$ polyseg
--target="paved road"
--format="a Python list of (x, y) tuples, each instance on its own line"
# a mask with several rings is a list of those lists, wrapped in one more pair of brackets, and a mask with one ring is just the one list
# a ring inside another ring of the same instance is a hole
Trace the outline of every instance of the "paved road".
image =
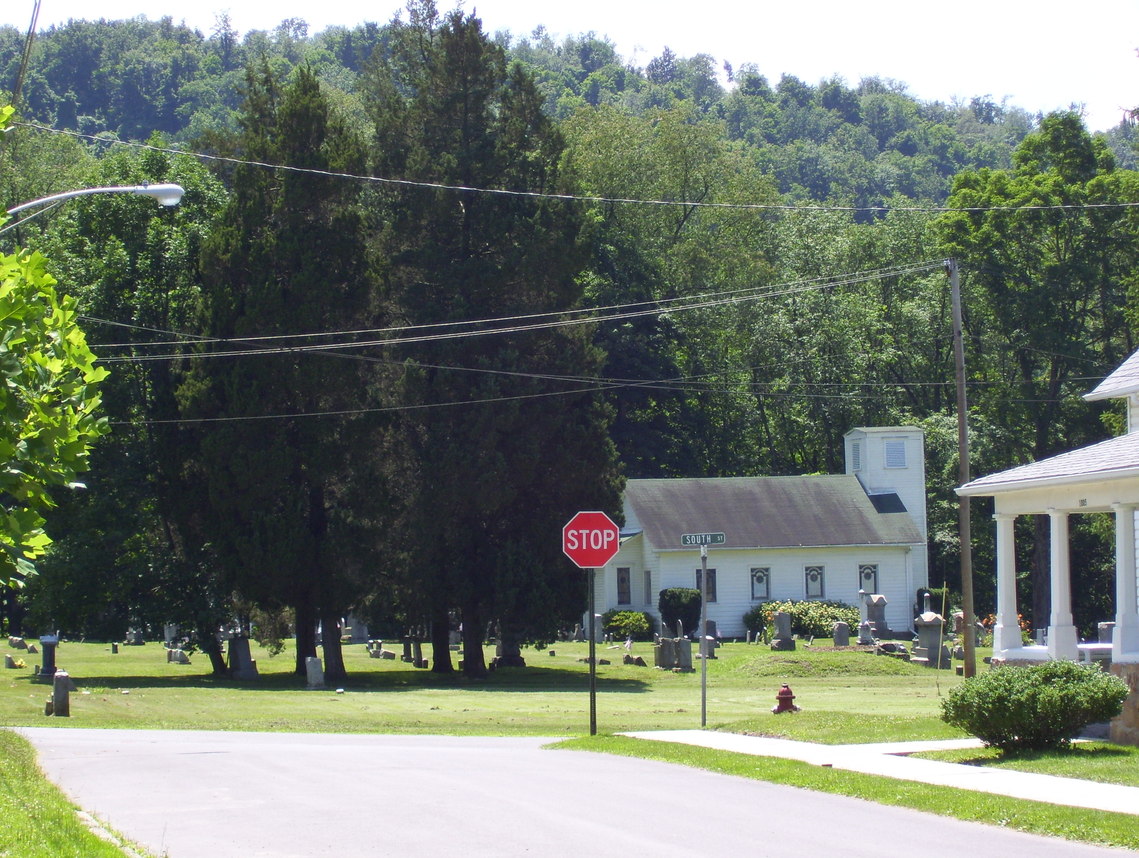
[(631, 758), (541, 749), (543, 739), (104, 730), (27, 727), (18, 731), (34, 742), (43, 770), (81, 806), (126, 836), (167, 858), (295, 858), (375, 856), (521, 856), (646, 855), (655, 858), (702, 855), (880, 857), (935, 844), (953, 844), (954, 853), (1021, 858), (1086, 858), (1135, 854), (1089, 847), (859, 801)]

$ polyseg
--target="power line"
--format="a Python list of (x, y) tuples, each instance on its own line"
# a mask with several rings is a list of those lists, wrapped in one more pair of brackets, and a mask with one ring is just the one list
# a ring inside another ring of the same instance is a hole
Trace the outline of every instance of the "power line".
[(14, 122), (12, 126), (69, 136), (102, 144), (124, 146), (166, 154), (194, 158), (199, 160), (291, 172), (398, 187), (504, 196), (509, 197), (603, 204), (610, 204), (801, 213), (823, 212), (878, 213), (898, 212), (935, 214), (950, 212), (1033, 211), (1139, 208), (1139, 201), (1129, 202), (955, 207), (941, 206), (856, 206), (713, 202), (612, 197), (490, 188), (372, 176), (302, 167), (183, 150), (132, 141), (125, 141), (27, 122)]
[[(180, 351), (171, 353), (109, 357), (102, 360), (107, 363), (163, 360), (292, 354), (427, 343), (504, 334), (526, 333), (589, 324), (602, 324), (654, 315), (661, 315), (728, 306), (752, 301), (844, 286), (890, 277), (926, 272), (938, 268), (942, 263), (937, 261), (846, 275), (836, 278), (810, 280), (776, 287), (757, 287), (688, 297), (539, 314), (367, 330), (234, 338), (194, 337), (199, 341), (213, 345), (234, 346), (254, 346), (201, 352)], [(370, 339), (264, 347), (256, 347), (259, 342), (334, 336), (354, 336), (368, 334), (390, 335)], [(445, 327), (467, 327), (485, 326), (480, 329), (425, 333), (414, 333)], [(104, 322), (96, 317), (83, 317), (88, 322)]]

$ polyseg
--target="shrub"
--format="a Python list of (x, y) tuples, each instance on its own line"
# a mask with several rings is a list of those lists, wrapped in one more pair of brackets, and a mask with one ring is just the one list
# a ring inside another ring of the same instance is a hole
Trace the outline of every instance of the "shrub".
[(651, 615), (642, 612), (610, 610), (603, 614), (601, 619), (603, 630), (611, 635), (614, 639), (631, 637), (635, 640), (652, 640), (653, 622)]
[(677, 619), (682, 623), (685, 634), (689, 634), (698, 629), (701, 610), (700, 591), (692, 588), (671, 588), (660, 591), (658, 604), (663, 627), (667, 630), (666, 635), (674, 635)]
[(844, 621), (854, 629), (858, 627), (860, 620), (859, 612), (856, 607), (839, 602), (807, 600), (809, 601), (773, 601), (762, 603), (751, 610), (762, 612), (764, 625), (773, 625), (773, 617), (776, 612), (780, 611), (790, 614), (792, 633), (804, 636), (828, 637), (832, 634), (834, 622)]
[(1021, 751), (1063, 748), (1089, 724), (1108, 720), (1119, 714), (1129, 691), (1126, 683), (1094, 666), (1065, 661), (1050, 661), (1030, 666), (1001, 666), (970, 679), (952, 690), (942, 702), (942, 720), (967, 732), (1007, 754)]
[(765, 610), (765, 605), (760, 604), (753, 607), (744, 614), (743, 621), (746, 629), (754, 634), (761, 634), (766, 627), (769, 621), (768, 616)]

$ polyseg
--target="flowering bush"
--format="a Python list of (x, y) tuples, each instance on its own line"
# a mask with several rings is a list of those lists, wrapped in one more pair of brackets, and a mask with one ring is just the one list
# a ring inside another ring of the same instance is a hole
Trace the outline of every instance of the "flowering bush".
[(831, 635), (834, 623), (840, 621), (845, 622), (853, 628), (857, 628), (860, 618), (856, 607), (841, 602), (829, 601), (796, 601), (786, 600), (765, 602), (755, 606), (744, 615), (745, 627), (754, 632), (773, 626), (773, 615), (779, 611), (787, 613), (791, 616), (792, 633), (804, 636), (827, 637)]
[(631, 638), (635, 640), (652, 640), (653, 626), (652, 617), (646, 613), (634, 611), (624, 611), (610, 610), (601, 616), (603, 630), (615, 639)]

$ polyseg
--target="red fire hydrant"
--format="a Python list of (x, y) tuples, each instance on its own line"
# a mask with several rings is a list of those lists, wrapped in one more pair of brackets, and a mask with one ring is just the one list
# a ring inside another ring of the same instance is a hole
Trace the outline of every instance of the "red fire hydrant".
[(779, 714), (785, 712), (796, 712), (800, 711), (800, 707), (794, 705), (795, 696), (788, 684), (783, 684), (778, 692), (776, 696), (777, 702), (776, 706), (772, 709), (773, 714)]

